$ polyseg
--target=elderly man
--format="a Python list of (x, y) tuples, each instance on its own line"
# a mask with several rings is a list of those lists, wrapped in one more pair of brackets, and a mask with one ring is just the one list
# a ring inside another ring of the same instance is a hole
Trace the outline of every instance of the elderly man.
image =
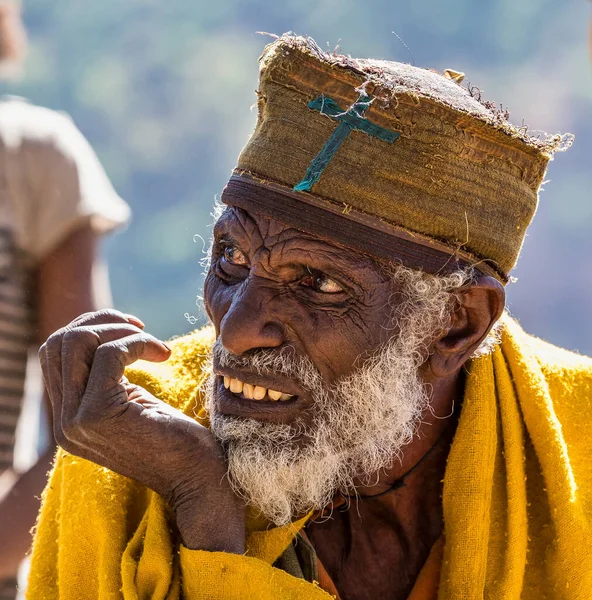
[(225, 206), (216, 223), (205, 289), (205, 305), (213, 327), (165, 344), (146, 333), (138, 318), (111, 311), (86, 314), (50, 337), (40, 354), (54, 410), (55, 434), (62, 447), (45, 494), (34, 545), (29, 594), (30, 599), (139, 598), (375, 599), (588, 598), (592, 585), (592, 462), (591, 419), (592, 361), (528, 337), (504, 312), (504, 288), (533, 214), (548, 160), (571, 141), (557, 136), (533, 139), (459, 85), (460, 73), (441, 74), (401, 64), (324, 53), (312, 40), (287, 34), (272, 43), (261, 58), (258, 123), (221, 198)]

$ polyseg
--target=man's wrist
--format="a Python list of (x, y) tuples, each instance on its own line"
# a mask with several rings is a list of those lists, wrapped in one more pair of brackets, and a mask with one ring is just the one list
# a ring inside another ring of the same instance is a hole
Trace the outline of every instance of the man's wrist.
[(197, 501), (194, 508), (185, 507), (176, 511), (177, 526), (181, 535), (183, 545), (190, 550), (200, 550), (226, 552), (240, 554), (245, 552), (245, 523), (244, 510), (242, 514), (234, 508), (227, 510), (221, 508), (220, 503), (214, 508)]

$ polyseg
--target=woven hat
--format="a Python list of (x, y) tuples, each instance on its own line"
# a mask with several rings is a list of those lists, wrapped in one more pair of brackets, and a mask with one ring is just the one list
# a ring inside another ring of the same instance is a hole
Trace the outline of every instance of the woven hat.
[(312, 39), (286, 34), (267, 46), (261, 58), (257, 124), (222, 195), (222, 202), (273, 218), (301, 230), (378, 257), (437, 274), (470, 264), (506, 283), (518, 257), (527, 227), (534, 215), (547, 164), (554, 152), (568, 148), (573, 136), (529, 136), (526, 129), (513, 126), (505, 114), (460, 85), (462, 74), (448, 70), (444, 75), (405, 64), (378, 60), (356, 59), (321, 50)]

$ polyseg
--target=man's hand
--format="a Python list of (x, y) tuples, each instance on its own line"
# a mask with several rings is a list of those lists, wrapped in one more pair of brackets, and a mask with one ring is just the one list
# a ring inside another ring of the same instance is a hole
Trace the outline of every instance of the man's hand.
[(226, 478), (226, 465), (222, 449), (209, 430), (181, 412), (161, 401), (139, 386), (130, 384), (124, 376), (124, 368), (139, 359), (157, 362), (169, 359), (170, 351), (165, 344), (143, 331), (143, 323), (137, 318), (111, 310), (85, 314), (50, 336), (40, 350), (40, 360), (46, 387), (52, 403), (55, 439), (66, 451), (99, 464), (149, 487), (163, 497), (175, 511), (184, 544), (189, 548), (243, 553), (245, 540), (245, 512), (243, 504), (232, 492)]

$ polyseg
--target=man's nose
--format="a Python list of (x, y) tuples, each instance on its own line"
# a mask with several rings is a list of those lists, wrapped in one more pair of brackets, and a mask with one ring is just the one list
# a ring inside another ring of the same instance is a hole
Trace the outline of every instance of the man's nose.
[(261, 278), (250, 276), (242, 285), (240, 290), (235, 296), (228, 310), (222, 319), (220, 325), (220, 340), (225, 349), (232, 354), (239, 356), (255, 349), (280, 347), (285, 341), (285, 332), (284, 325), (278, 317), (273, 308), (276, 303), (273, 298), (278, 295), (278, 291)]

